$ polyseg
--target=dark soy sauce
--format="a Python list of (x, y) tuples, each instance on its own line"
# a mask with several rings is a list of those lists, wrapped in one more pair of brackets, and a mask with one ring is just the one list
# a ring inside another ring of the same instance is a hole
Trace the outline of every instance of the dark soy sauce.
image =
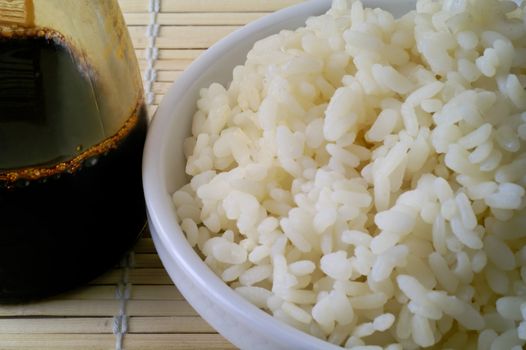
[(72, 50), (60, 36), (48, 34), (44, 37), (20, 36), (0, 39), (0, 302), (17, 302), (53, 294), (87, 282), (114, 265), (133, 244), (145, 223), (145, 208), (142, 189), (141, 172), (142, 151), (147, 127), (146, 114), (142, 101), (137, 101), (137, 108), (116, 134), (107, 135), (103, 125), (104, 118), (111, 118), (100, 113), (94, 72), (80, 64)]

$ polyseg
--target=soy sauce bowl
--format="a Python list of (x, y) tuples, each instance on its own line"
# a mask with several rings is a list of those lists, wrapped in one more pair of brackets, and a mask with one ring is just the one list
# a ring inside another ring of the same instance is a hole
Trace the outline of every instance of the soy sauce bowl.
[[(325, 13), (331, 5), (330, 0), (311, 0), (264, 17), (234, 32), (214, 45), (192, 63), (169, 90), (163, 99), (150, 126), (145, 147), (143, 162), (143, 184), (151, 232), (155, 246), (164, 266), (175, 284), (186, 299), (205, 320), (227, 339), (239, 348), (248, 349), (338, 349), (341, 348), (302, 332), (276, 319), (245, 300), (219, 278), (202, 260), (189, 244), (178, 222), (171, 194), (189, 181), (185, 171), (186, 160), (183, 153), (183, 142), (191, 133), (191, 126), (200, 89), (208, 86), (215, 81), (227, 86), (232, 79), (232, 68), (245, 62), (246, 55), (256, 41), (285, 29), (294, 29), (304, 25), (307, 18)], [(414, 8), (414, 1), (366, 0), (363, 4), (369, 7), (381, 7), (398, 16)]]

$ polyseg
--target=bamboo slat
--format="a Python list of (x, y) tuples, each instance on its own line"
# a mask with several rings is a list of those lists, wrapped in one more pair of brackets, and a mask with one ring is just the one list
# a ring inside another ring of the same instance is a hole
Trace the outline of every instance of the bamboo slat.
[(124, 339), (124, 348), (127, 350), (171, 350), (194, 349), (221, 350), (237, 349), (218, 334), (128, 334)]
[(62, 299), (87, 300), (112, 300), (116, 298), (117, 294), (117, 285), (96, 285), (94, 286), (85, 286), (63, 294), (59, 296)]
[(173, 282), (169, 276), (164, 268), (156, 268), (152, 269), (146, 268), (140, 269), (132, 269), (129, 273), (129, 282), (135, 285), (173, 285)]
[[(0, 328), (3, 334), (88, 334), (92, 333), (107, 334), (113, 333), (113, 325), (114, 319), (111, 317), (78, 317), (72, 318), (58, 317), (56, 318), (31, 318), (9, 319), (0, 319)], [(129, 318), (128, 325), (128, 333), (135, 333), (154, 334), (163, 333), (215, 333), (214, 329), (199, 316), (134, 316)]]
[[(177, 71), (181, 71), (191, 64), (193, 60), (187, 59), (189, 60), (181, 59), (161, 59), (154, 62), (153, 68), (159, 71), (164, 71), (168, 70)], [(139, 67), (143, 72), (147, 67), (147, 61), (139, 59)]]
[(177, 288), (173, 285), (133, 285), (131, 289), (131, 294), (130, 298), (137, 300), (183, 300), (183, 297)]
[[(182, 49), (178, 50), (174, 49), (159, 49), (158, 59), (163, 60), (184, 60), (190, 63), (206, 50), (200, 49)], [(139, 59), (145, 59), (145, 51), (146, 50), (142, 49), (135, 50), (136, 54)]]
[[(183, 298), (181, 294), (174, 285), (136, 285), (130, 284), (128, 287), (130, 299), (143, 300), (182, 300)], [(118, 288), (125, 288), (124, 286), (110, 285), (94, 285), (92, 286), (88, 286), (60, 295), (60, 298), (66, 300), (113, 300), (119, 297)]]
[[(157, 76), (157, 81), (160, 82), (168, 82), (171, 84), (184, 72), (177, 70), (175, 71), (158, 71)], [(164, 91), (160, 93), (164, 94)]]
[(157, 333), (215, 333), (214, 329), (200, 317), (196, 316), (170, 316), (166, 317), (131, 317), (129, 321), (128, 330), (129, 333), (142, 333), (146, 334)]
[[(157, 23), (161, 25), (179, 26), (182, 25), (193, 25), (197, 26), (202, 25), (244, 25), (269, 13), (266, 12), (230, 12), (218, 13), (202, 12), (200, 13), (160, 13), (157, 18)], [(148, 13), (128, 13), (123, 15), (128, 26), (148, 25), (151, 17)]]
[(28, 349), (49, 350), (73, 350), (77, 349), (88, 350), (115, 350), (115, 336), (112, 334), (0, 334), (0, 342), (2, 350), (24, 350)]
[(0, 329), (2, 334), (86, 334), (94, 333), (103, 334), (112, 334), (113, 317), (95, 317), (65, 318), (61, 317), (59, 318), (31, 318), (9, 319), (0, 319)]
[[(235, 30), (241, 28), (238, 26), (162, 26), (160, 30), (159, 35), (156, 39), (156, 47), (163, 49), (206, 49), (219, 40)], [(129, 30), (132, 42), (135, 48), (145, 48), (148, 44), (148, 39), (145, 35), (146, 31), (146, 27), (142, 26), (130, 26)]]
[(139, 285), (172, 285), (173, 283), (166, 272), (163, 268), (142, 268), (138, 269), (131, 269), (127, 272), (127, 276), (124, 276), (122, 269), (114, 269), (99, 277), (90, 283), (92, 285), (114, 285), (118, 283), (126, 282)]
[(146, 253), (142, 254), (135, 254), (134, 257), (134, 262), (133, 266), (136, 268), (163, 268), (162, 263), (158, 255), (153, 253)]
[[(49, 350), (58, 350), (65, 349), (72, 350), (76, 349), (89, 350), (106, 350), (115, 349), (115, 339), (113, 334), (84, 334), (80, 335), (76, 334), (0, 334), (0, 344), (2, 344), (2, 350), (24, 350), (28, 349)], [(124, 339), (124, 348), (128, 350), (167, 350), (200, 349), (220, 350), (235, 349), (234, 347), (218, 334), (128, 334)]]
[[(19, 306), (0, 306), (0, 316), (4, 317), (37, 316), (75, 316), (82, 315), (86, 317), (109, 316), (118, 315), (122, 302), (119, 300), (49, 300), (41, 302)], [(126, 303), (126, 313), (130, 316), (196, 316), (197, 314), (193, 308), (184, 300), (128, 300)]]
[[(303, 0), (214, 0), (161, 0), (161, 12), (272, 12), (291, 5), (301, 2)], [(124, 13), (148, 12), (149, 4), (150, 0), (119, 0), (119, 5)]]
[(127, 315), (134, 316), (198, 316), (195, 310), (184, 300), (169, 300), (165, 301), (155, 300), (128, 300), (126, 310)]
[(90, 317), (93, 316), (112, 316), (117, 314), (120, 304), (120, 300), (63, 300), (53, 299), (40, 302), (21, 305), (9, 306), (0, 306), (0, 316), (10, 316), (8, 317), (21, 316), (70, 316), (81, 315)]
[[(153, 84), (153, 88), (152, 91), (157, 94), (165, 94), (172, 85), (174, 83), (170, 82), (157, 82)], [(174, 73), (172, 74), (178, 75), (179, 73), (172, 72)]]

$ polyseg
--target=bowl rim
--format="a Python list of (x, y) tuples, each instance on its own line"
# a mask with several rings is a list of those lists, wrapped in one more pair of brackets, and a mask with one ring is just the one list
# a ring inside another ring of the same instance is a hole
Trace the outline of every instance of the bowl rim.
[(177, 118), (172, 111), (173, 107), (167, 102), (184, 99), (197, 76), (204, 70), (214, 64), (214, 60), (235, 46), (239, 40), (258, 41), (252, 37), (271, 26), (284, 26), (290, 16), (299, 16), (308, 17), (326, 12), (330, 8), (331, 0), (310, 0), (285, 8), (258, 19), (231, 33), (213, 45), (192, 62), (169, 89), (160, 104), (150, 124), (144, 149), (143, 162), (143, 188), (150, 222), (153, 226), (160, 242), (179, 266), (196, 286), (207, 289), (209, 297), (247, 323), (264, 330), (279, 340), (287, 340), (292, 345), (304, 348), (340, 349), (340, 347), (301, 331), (275, 318), (246, 300), (230, 287), (207, 266), (187, 241), (177, 221), (170, 194), (166, 188), (165, 173), (166, 168), (163, 164), (163, 155), (167, 150), (164, 141), (169, 137), (170, 125), (173, 118)]

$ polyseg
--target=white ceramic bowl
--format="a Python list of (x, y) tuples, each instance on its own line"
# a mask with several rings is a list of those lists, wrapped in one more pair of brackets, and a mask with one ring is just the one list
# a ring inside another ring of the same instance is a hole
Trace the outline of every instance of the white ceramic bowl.
[[(195, 111), (199, 90), (217, 81), (227, 86), (232, 77), (232, 71), (235, 66), (244, 63), (246, 55), (256, 41), (285, 29), (293, 29), (304, 25), (308, 17), (326, 12), (330, 5), (330, 0), (311, 0), (264, 17), (227, 36), (204, 53), (181, 75), (165, 96), (158, 109), (149, 130), (145, 148), (143, 167), (143, 184), (148, 211), (150, 228), (157, 251), (170, 277), (187, 300), (203, 318), (230, 342), (242, 349), (333, 349), (340, 348), (295, 329), (279, 321), (252, 305), (237, 294), (208, 268), (187, 242), (177, 220), (171, 194), (189, 180), (184, 171), (186, 161), (183, 154), (183, 140), (190, 135), (192, 117)], [(403, 14), (414, 7), (414, 0), (363, 0), (367, 7), (381, 7), (390, 11), (396, 16)]]

